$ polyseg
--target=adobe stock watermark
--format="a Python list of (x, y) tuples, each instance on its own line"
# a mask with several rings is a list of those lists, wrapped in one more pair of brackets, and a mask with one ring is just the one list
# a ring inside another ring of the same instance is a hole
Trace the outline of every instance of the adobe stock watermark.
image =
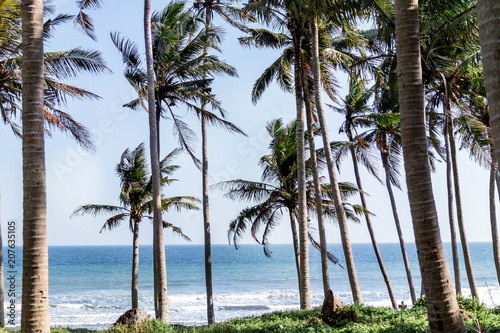
[(7, 226), (7, 263), (6, 276), (5, 278), (7, 282), (5, 288), (8, 298), (5, 315), (7, 319), (7, 324), (12, 326), (16, 326), (17, 313), (16, 310), (16, 297), (17, 293), (16, 280), (17, 282), (16, 244), (17, 226), (15, 221), (8, 221)]

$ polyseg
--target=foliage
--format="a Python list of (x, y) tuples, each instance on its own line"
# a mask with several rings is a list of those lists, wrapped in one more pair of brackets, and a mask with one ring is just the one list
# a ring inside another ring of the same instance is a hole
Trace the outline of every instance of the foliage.
[[(416, 302), (414, 308), (402, 310), (395, 310), (391, 308), (365, 306), (361, 304), (350, 304), (336, 310), (339, 317), (335, 326), (327, 326), (321, 319), (321, 308), (315, 308), (311, 310), (303, 310), (283, 312), (276, 312), (256, 317), (240, 318), (208, 326), (194, 326), (190, 327), (179, 325), (168, 325), (156, 320), (148, 321), (139, 326), (116, 326), (100, 332), (105, 333), (155, 333), (159, 332), (186, 333), (197, 332), (201, 333), (238, 332), (314, 332), (351, 333), (404, 333), (429, 332), (425, 307), (425, 296)], [(473, 300), (457, 296), (462, 311), (477, 318), (485, 317), (489, 320), (479, 323), (488, 325), (478, 329), (470, 319), (464, 318), (467, 328), (467, 332), (479, 332), (496, 333), (500, 332), (500, 308), (489, 309)], [(90, 333), (94, 331), (82, 329), (67, 329), (58, 328), (52, 329), (52, 333)], [(14, 332), (8, 328), (0, 332)]]

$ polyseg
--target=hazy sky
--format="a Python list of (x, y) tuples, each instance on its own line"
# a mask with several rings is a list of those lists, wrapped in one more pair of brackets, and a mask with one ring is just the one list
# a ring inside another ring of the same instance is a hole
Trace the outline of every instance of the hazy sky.
[[(148, 141), (148, 115), (144, 112), (135, 112), (121, 106), (135, 97), (135, 93), (123, 76), (123, 66), (120, 55), (111, 42), (109, 33), (117, 31), (137, 42), (143, 51), (142, 1), (121, 0), (105, 0), (105, 5), (101, 10), (87, 12), (94, 18), (98, 39), (97, 43), (73, 29), (71, 24), (59, 27), (55, 36), (47, 45), (47, 50), (64, 50), (78, 46), (100, 50), (114, 74), (97, 76), (82, 76), (71, 83), (100, 95), (102, 99), (98, 101), (74, 101), (66, 108), (75, 119), (92, 129), (97, 148), (95, 155), (85, 152), (65, 134), (56, 133), (46, 140), (47, 189), (48, 197), (48, 245), (100, 245), (131, 244), (132, 235), (125, 224), (111, 232), (98, 233), (106, 217), (95, 218), (91, 216), (69, 218), (73, 211), (83, 203), (118, 204), (119, 182), (114, 170), (123, 151)], [(288, 121), (295, 117), (295, 101), (292, 95), (283, 93), (274, 85), (270, 87), (256, 106), (251, 103), (250, 95), (251, 87), (259, 75), (276, 57), (276, 52), (241, 48), (236, 39), (242, 34), (229, 26), (223, 26), (227, 33), (221, 58), (237, 68), (240, 78), (216, 78), (213, 90), (229, 114), (229, 120), (241, 127), (250, 137), (236, 136), (217, 128), (209, 128), (209, 160), (210, 184), (231, 179), (259, 180), (261, 171), (257, 164), (259, 157), (266, 154), (269, 141), (265, 128), (267, 122), (280, 117)], [(460, 168), (464, 215), (469, 241), (490, 241), (488, 190), (489, 172), (470, 161), (466, 152), (460, 152)], [(2, 230), (6, 230), (7, 220), (18, 221), (18, 238), (21, 239), (22, 209), (22, 176), (21, 141), (15, 138), (6, 125), (0, 127), (0, 147), (3, 156), (0, 168)], [(369, 194), (368, 207), (375, 215), (373, 221), (378, 242), (398, 242), (386, 188), (363, 170), (364, 189)], [(213, 243), (227, 244), (228, 223), (248, 204), (228, 200), (218, 191), (210, 190), (210, 215)], [(173, 176), (180, 181), (164, 189), (165, 196), (192, 195), (201, 197), (201, 173), (186, 154), (182, 154), (175, 162), (183, 167)], [(433, 184), (443, 240), (449, 242), (445, 170), (445, 163), (438, 163), (438, 172), (433, 175)], [(202, 212), (175, 213), (166, 213), (164, 218), (178, 226), (196, 243), (203, 243)], [(394, 190), (406, 242), (414, 242), (406, 190), (402, 179), (403, 191)], [(161, 157), (178, 146), (177, 139), (173, 136), (171, 120), (161, 120)], [(291, 243), (289, 223), (285, 216), (281, 226), (274, 231), (271, 243)], [(366, 225), (350, 223), (351, 242), (370, 242)], [(331, 140), (346, 140), (337, 132), (341, 119), (328, 110), (328, 122)], [(144, 221), (141, 226), (140, 243), (152, 244), (152, 228), (150, 222)], [(76, 6), (74, 0), (54, 1), (59, 12), (76, 13)], [(341, 169), (339, 180), (354, 182), (351, 164), (347, 158)], [(199, 134), (200, 121), (181, 108), (178, 113)], [(332, 244), (340, 241), (339, 229), (329, 220), (327, 240)], [(183, 240), (166, 230), (166, 244), (186, 244)], [(160, 10), (168, 1), (153, 1), (153, 10)], [(338, 76), (343, 96), (346, 90), (345, 76)], [(359, 203), (359, 198), (351, 198), (350, 202)], [(255, 242), (249, 236), (245, 242)], [(325, 103), (332, 104), (325, 96)]]

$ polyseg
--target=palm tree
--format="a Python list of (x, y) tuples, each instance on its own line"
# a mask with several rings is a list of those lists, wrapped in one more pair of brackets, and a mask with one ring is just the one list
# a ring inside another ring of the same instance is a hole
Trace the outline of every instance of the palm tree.
[(400, 140), (399, 125), (400, 121), (398, 113), (388, 112), (384, 113), (372, 113), (365, 116), (373, 126), (374, 130), (368, 130), (362, 135), (365, 142), (374, 142), (379, 150), (383, 167), (385, 174), (385, 183), (391, 204), (392, 211), (404, 264), (411, 297), (412, 303), (416, 303), (416, 297), (412, 279), (410, 267), (403, 236), (392, 185), (400, 188), (400, 184), (398, 180), (398, 169), (400, 162), (399, 158), (400, 154)]
[[(204, 170), (204, 211), (205, 231), (209, 231), (208, 208), (208, 186), (206, 132), (207, 121), (213, 124), (223, 127), (232, 132), (243, 133), (239, 128), (224, 119), (225, 113), (220, 104), (210, 92), (209, 84), (213, 79), (207, 75), (221, 74), (236, 75), (236, 71), (230, 66), (221, 61), (216, 56), (208, 56), (208, 48), (217, 49), (217, 42), (220, 38), (218, 29), (206, 29), (198, 32), (200, 22), (184, 9), (185, 4), (181, 2), (172, 2), (162, 11), (153, 15), (153, 29), (152, 33), (153, 53), (153, 67), (156, 78), (155, 92), (156, 110), (156, 120), (158, 129), (160, 117), (169, 113), (174, 123), (174, 129), (179, 138), (180, 145), (185, 149), (192, 158), (197, 166)], [(125, 105), (134, 108), (143, 106), (142, 99), (144, 94), (146, 75), (141, 67), (140, 58), (135, 45), (129, 41), (121, 38), (116, 34), (112, 34), (113, 41), (122, 54), (126, 69), (125, 75), (140, 95), (137, 99)], [(192, 145), (195, 136), (193, 131), (174, 112), (172, 107), (178, 104), (183, 104), (196, 113), (202, 120), (202, 129), (204, 158), (202, 162), (196, 157)], [(207, 257), (207, 286), (208, 294), (212, 294), (210, 284), (211, 269), (209, 265), (211, 259)], [(213, 323), (213, 297), (209, 296), (207, 300), (212, 306), (208, 314), (209, 323)], [(206, 255), (210, 256), (210, 235), (206, 232)], [(222, 118), (207, 110), (208, 103), (222, 114)]]
[(48, 256), (46, 222), (46, 202), (44, 137), (43, 114), (44, 92), (43, 43), (43, 0), (22, 0), (21, 4), (22, 22), (22, 45), (23, 51), (22, 86), (23, 158), (23, 262), (21, 332), (50, 332), (48, 294)]
[[(133, 234), (132, 287), (132, 308), (138, 308), (138, 282), (139, 248), (139, 229), (140, 223), (144, 218), (153, 219), (150, 215), (152, 211), (152, 179), (148, 175), (146, 164), (144, 144), (142, 143), (133, 151), (125, 150), (116, 168), (116, 172), (121, 181), (120, 206), (92, 204), (84, 205), (75, 210), (72, 216), (90, 214), (94, 215), (115, 214), (105, 222), (101, 230), (112, 230), (128, 219), (129, 227)], [(183, 209), (198, 209), (195, 203), (199, 199), (189, 196), (178, 196), (161, 199), (161, 212), (167, 212), (170, 208)], [(176, 180), (168, 178), (179, 166), (170, 164), (180, 150), (175, 149), (160, 162), (161, 187)], [(191, 241), (180, 229), (167, 222), (163, 221), (163, 227), (169, 227), (185, 239)]]
[(498, 82), (498, 73), (500, 73), (500, 64), (498, 60), (500, 53), (500, 38), (498, 28), (498, 24), (500, 20), (498, 13), (500, 9), (500, 5), (497, 1), (489, 0), (478, 0), (477, 5), (477, 11), (481, 49), (484, 72), (486, 92), (488, 103), (492, 133), (495, 149), (495, 160), (500, 162), (500, 82)]
[(351, 247), (346, 216), (343, 210), (343, 205), (339, 189), (338, 181), (333, 159), (328, 132), (326, 118), (321, 97), (322, 77), (321, 79), (318, 25), (318, 19), (317, 15), (313, 15), (313, 19), (310, 21), (312, 33), (311, 43), (312, 45), (312, 70), (314, 82), (315, 100), (316, 106), (323, 142), (331, 187), (333, 188), (335, 208), (337, 212), (342, 244), (350, 283), (354, 301), (362, 304), (362, 297), (355, 269), (354, 260)]
[[(473, 91), (466, 91), (471, 85), (472, 76), (479, 70), (470, 70), (474, 67), (480, 68), (478, 59), (479, 51), (479, 45), (475, 15), (475, 4), (469, 1), (456, 1), (438, 14), (425, 15), (433, 19), (428, 23), (422, 24), (423, 36), (421, 44), (424, 62), (424, 84), (426, 85), (427, 95), (431, 97), (431, 103), (428, 103), (428, 110), (433, 111), (431, 107), (436, 107), (438, 103), (443, 104), (443, 123), (447, 165), (448, 186), (450, 227), (452, 231), (452, 248), (455, 253), (453, 209), (453, 192), (451, 178), (452, 174), (455, 190), (457, 218), (466, 271), (472, 296), (478, 298), (478, 294), (473, 273), (465, 229), (465, 225), (462, 210), (462, 203), (458, 170), (455, 134), (452, 106), (457, 107), (467, 113), (463, 100), (468, 99), (471, 94), (476, 95)], [(456, 291), (460, 293), (460, 277), (455, 273)], [(455, 271), (458, 272), (458, 257), (454, 252), (454, 263)]]
[[(215, 323), (214, 307), (213, 300), (212, 271), (211, 242), (209, 211), (208, 176), (208, 146), (207, 123), (207, 119), (204, 115), (207, 110), (207, 102), (203, 100), (201, 106), (202, 112), (200, 117), (201, 121), (202, 143), (202, 180), (203, 202), (204, 237), (205, 263), (205, 276), (207, 300), (207, 317), (209, 325)], [(200, 0), (193, 3), (194, 8), (198, 9), (198, 13), (202, 16), (204, 16), (205, 22), (204, 30), (206, 39), (209, 40), (209, 33), (212, 28), (212, 19), (215, 12), (228, 23), (243, 30), (243, 25), (236, 19), (245, 17), (242, 11), (232, 7), (230, 3), (210, 0), (202, 1)], [(208, 56), (210, 44), (205, 43), (203, 53), (205, 58)], [(209, 73), (205, 72), (203, 77), (206, 81)]]
[(397, 61), (401, 119), (401, 132), (407, 184), (418, 255), (423, 285), (427, 294), (427, 307), (429, 324), (431, 332), (465, 332), (465, 328), (463, 323), (448, 269), (439, 232), (439, 227), (432, 189), (430, 170), (428, 157), (423, 88), (420, 50), (419, 15), (418, 0), (402, 0), (395, 2), (396, 33), (397, 39)]
[(365, 211), (365, 219), (370, 236), (372, 244), (380, 269), (388, 290), (388, 292), (393, 308), (397, 308), (395, 296), (377, 244), (370, 216), (367, 212), (367, 205), (365, 195), (362, 186), (358, 163), (358, 159), (365, 164), (369, 171), (378, 178), (375, 167), (371, 164), (369, 153), (367, 152), (368, 144), (363, 137), (356, 133), (358, 127), (367, 127), (371, 125), (369, 120), (365, 116), (370, 110), (368, 103), (375, 90), (366, 88), (364, 79), (360, 79), (355, 72), (351, 76), (349, 86), (349, 94), (342, 101), (341, 107), (333, 107), (334, 110), (344, 115), (346, 119), (341, 126), (340, 132), (345, 132), (350, 143), (349, 149), (352, 160), (357, 186), (359, 190), (362, 206)]
[(154, 272), (154, 297), (156, 318), (168, 323), (167, 279), (166, 272), (165, 251), (163, 233), (163, 223), (161, 207), (160, 175), (159, 162), (158, 130), (155, 109), (156, 111), (154, 64), (151, 31), (151, 0), (144, 0), (144, 34), (146, 54), (147, 78), (147, 88), (150, 136), (150, 155), (151, 160), (153, 201), (152, 202), (154, 219), (153, 220), (153, 250)]
[[(291, 92), (295, 92), (298, 113), (305, 102), (308, 109), (306, 94), (302, 82), (296, 82), (304, 75), (309, 78), (311, 74), (300, 73), (305, 71), (309, 72), (308, 68), (313, 68), (310, 62), (311, 56), (311, 50), (307, 42), (310, 38), (307, 18), (301, 13), (297, 15), (297, 11), (306, 10), (294, 3), (273, 3), (266, 5), (262, 2), (256, 1), (248, 4), (245, 9), (267, 24), (278, 29), (278, 32), (273, 32), (263, 29), (248, 29), (250, 37), (240, 38), (241, 43), (248, 46), (269, 47), (282, 50), (281, 56), (270, 65), (258, 79), (254, 85), (252, 93), (252, 99), (255, 104), (272, 80), (275, 79), (282, 89)], [(346, 39), (340, 38), (340, 48), (334, 50), (327, 42), (323, 47), (321, 71), (323, 87), (333, 99), (335, 83), (330, 70), (336, 67), (341, 67), (347, 62), (354, 63), (355, 55), (349, 52), (349, 43), (342, 43)], [(347, 258), (349, 275), (352, 282), (354, 298), (358, 301), (362, 300), (355, 272), (354, 266), (350, 264), (352, 258), (349, 244), (343, 247)], [(322, 35), (324, 40), (331, 41), (330, 37), (324, 32), (331, 31), (325, 28)], [(325, 234), (320, 225), (320, 235)], [(294, 72), (290, 71), (294, 63)], [(303, 57), (295, 57), (298, 53)], [(296, 47), (299, 42), (301, 47)], [(317, 102), (314, 107), (319, 107)], [(315, 92), (319, 89), (314, 88)], [(312, 83), (307, 85), (311, 87)], [(345, 232), (341, 234), (346, 236)]]
[[(497, 28), (500, 21), (500, 17), (497, 15), (500, 9), (500, 5), (498, 2), (489, 0), (479, 0), (477, 3), (477, 13), (482, 59), (484, 72), (486, 95), (488, 99), (488, 106), (489, 120), (491, 131), (491, 137), (493, 141), (494, 147), (492, 159), (498, 163), (500, 160), (500, 94), (499, 83), (497, 79), (500, 69), (500, 65), (497, 59), (500, 54), (500, 36)], [(492, 233), (495, 249), (495, 255), (500, 256), (500, 251), (498, 248), (498, 231), (493, 231)], [(497, 272), (500, 284), (500, 260), (496, 259), (496, 264)], [(497, 187), (498, 185), (498, 170), (496, 173)]]
[[(239, 240), (248, 228), (250, 228), (252, 237), (263, 246), (264, 252), (267, 256), (272, 256), (269, 247), (269, 236), (280, 221), (279, 217), (287, 211), (291, 227), (297, 273), (300, 291), (301, 268), (299, 239), (296, 226), (298, 219), (298, 205), (299, 207), (296, 138), (298, 134), (296, 121), (285, 127), (281, 120), (274, 120), (267, 125), (267, 130), (272, 139), (269, 147), (271, 153), (262, 157), (259, 163), (263, 170), (261, 182), (240, 179), (219, 183), (217, 187), (228, 190), (227, 197), (233, 200), (248, 201), (254, 201), (256, 204), (241, 211), (236, 219), (231, 221), (228, 233), (228, 239), (238, 248)], [(317, 212), (314, 182), (312, 171), (313, 164), (310, 158), (306, 163), (308, 172), (306, 185), (307, 207), (310, 214)], [(327, 185), (321, 182), (321, 203), (325, 217), (336, 218), (336, 213), (333, 207), (331, 188)], [(350, 184), (342, 184), (344, 198), (352, 194), (355, 189)], [(360, 212), (359, 207), (353, 205), (353, 209), (346, 209), (352, 219), (357, 220), (354, 212)], [(338, 259), (329, 253), (329, 258), (333, 263), (338, 263)], [(264, 230), (261, 237), (256, 236), (260, 228)], [(309, 236), (318, 249), (318, 244)]]

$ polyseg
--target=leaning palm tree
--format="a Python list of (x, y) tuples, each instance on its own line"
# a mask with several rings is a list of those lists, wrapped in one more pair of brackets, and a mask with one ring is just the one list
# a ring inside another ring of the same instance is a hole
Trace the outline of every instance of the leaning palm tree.
[[(131, 287), (132, 293), (132, 308), (138, 308), (138, 278), (139, 256), (139, 229), (140, 223), (144, 218), (153, 219), (152, 212), (152, 180), (147, 171), (144, 145), (143, 143), (133, 150), (126, 149), (115, 169), (121, 183), (120, 206), (93, 204), (84, 205), (75, 210), (72, 216), (90, 214), (95, 216), (100, 215), (115, 214), (104, 222), (101, 230), (112, 230), (128, 219), (129, 227), (133, 234), (132, 279)], [(191, 196), (178, 196), (161, 199), (161, 212), (166, 212), (173, 208), (178, 210), (187, 209), (198, 209), (195, 203), (200, 200)], [(170, 164), (180, 150), (176, 149), (166, 156), (160, 163), (159, 169), (161, 174), (161, 187), (175, 180), (168, 177), (180, 166)], [(170, 223), (163, 221), (163, 228), (168, 227), (190, 242), (187, 236), (183, 234), (180, 228), (174, 226)]]
[(22, 88), (23, 150), (23, 260), (22, 295), (21, 333), (33, 332), (50, 333), (48, 294), (48, 255), (46, 221), (46, 203), (44, 134), (43, 117), (44, 86), (43, 49), (43, 0), (24, 0), (21, 2), (23, 63), (22, 74), (23, 84)]
[[(359, 162), (364, 163), (371, 174), (378, 178), (375, 166), (372, 164), (368, 141), (367, 143), (361, 135), (357, 135), (358, 127), (370, 127), (371, 122), (365, 117), (370, 110), (368, 103), (373, 94), (374, 89), (367, 89), (365, 80), (359, 78), (358, 74), (352, 73), (349, 84), (349, 93), (346, 98), (341, 100), (342, 104), (338, 107), (333, 107), (334, 110), (345, 116), (345, 120), (341, 126), (340, 131), (345, 133), (350, 143), (349, 150), (351, 157), (357, 185), (360, 191), (359, 193), (363, 209), (367, 211), (367, 204), (365, 194), (362, 189), (361, 177), (359, 171)], [(366, 212), (365, 219), (378, 264), (387, 287), (390, 300), (393, 308), (397, 308), (395, 296), (376, 241), (370, 215)]]
[[(272, 139), (269, 146), (271, 153), (262, 157), (259, 163), (263, 170), (261, 181), (250, 181), (241, 179), (224, 182), (217, 184), (218, 188), (228, 190), (227, 197), (233, 200), (257, 202), (256, 204), (241, 211), (236, 219), (231, 220), (227, 238), (238, 248), (239, 240), (250, 227), (252, 237), (263, 246), (264, 252), (268, 257), (272, 254), (269, 248), (269, 238), (274, 228), (279, 224), (281, 215), (287, 211), (291, 228), (297, 274), (300, 291), (301, 286), (300, 253), (299, 239), (297, 230), (299, 198), (298, 189), (296, 138), (298, 134), (296, 121), (285, 127), (281, 120), (274, 120), (267, 125), (267, 130)], [(314, 180), (312, 174), (312, 160), (306, 162), (308, 172), (306, 186), (307, 209), (310, 214), (315, 214), (317, 210), (317, 201), (315, 195)], [(325, 217), (337, 218), (333, 204), (330, 186), (321, 183), (321, 203)], [(342, 184), (344, 198), (354, 193), (356, 190), (351, 184)], [(346, 203), (346, 210), (351, 218), (357, 221), (355, 214), (362, 210), (358, 207), (353, 205), (350, 209)], [(338, 259), (329, 253), (329, 258), (333, 263), (338, 263)], [(309, 236), (315, 246), (318, 250), (320, 245)], [(263, 229), (262, 237), (257, 236), (259, 229)]]
[(417, 0), (403, 0), (395, 2), (398, 76), (401, 119), (401, 132), (406, 175), (409, 198), (421, 273), (424, 287), (427, 291), (427, 311), (431, 332), (465, 332), (465, 328), (463, 323), (448, 269), (439, 231), (439, 226), (432, 188), (426, 136), (424, 98), (421, 64), (419, 22), (419, 9)]
[(400, 121), (398, 113), (391, 112), (381, 113), (374, 112), (365, 116), (367, 120), (372, 124), (373, 129), (369, 129), (362, 135), (364, 142), (371, 142), (375, 143), (380, 153), (382, 164), (385, 174), (385, 185), (388, 192), (395, 224), (408, 282), (412, 303), (416, 303), (416, 296), (414, 287), (408, 258), (396, 203), (392, 187), (393, 185), (400, 189), (400, 184), (398, 179), (399, 173), (398, 169), (400, 165), (401, 145), (399, 129), (399, 125)]

